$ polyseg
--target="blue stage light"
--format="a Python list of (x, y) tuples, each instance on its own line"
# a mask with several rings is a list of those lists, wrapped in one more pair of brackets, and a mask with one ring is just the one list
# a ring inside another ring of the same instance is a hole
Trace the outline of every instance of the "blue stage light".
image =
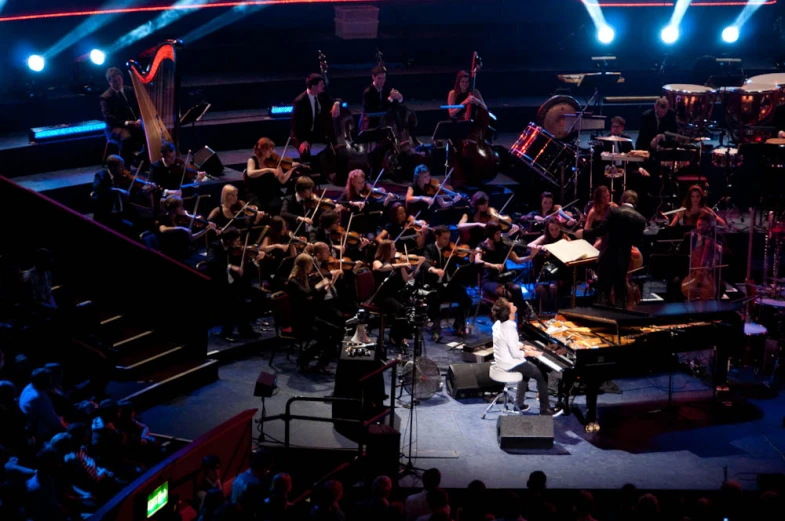
[(106, 54), (102, 51), (98, 49), (94, 49), (90, 51), (89, 56), (92, 63), (96, 65), (103, 65), (106, 58)]
[(673, 44), (678, 40), (679, 36), (679, 30), (678, 26), (668, 25), (662, 30), (660, 35), (663, 42), (667, 44)]
[(605, 25), (600, 28), (597, 33), (597, 37), (600, 42), (604, 44), (609, 44), (613, 41), (615, 37), (615, 33), (613, 29), (609, 26)]
[(729, 26), (725, 28), (722, 32), (722, 38), (724, 42), (729, 43), (734, 43), (738, 40), (739, 36), (739, 28), (734, 25), (733, 26)]
[(43, 56), (39, 55), (32, 55), (27, 59), (27, 64), (30, 69), (35, 72), (40, 72), (44, 69), (45, 63)]

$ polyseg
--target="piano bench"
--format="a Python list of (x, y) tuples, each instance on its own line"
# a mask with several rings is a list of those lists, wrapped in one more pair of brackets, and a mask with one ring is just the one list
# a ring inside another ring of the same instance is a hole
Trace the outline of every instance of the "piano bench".
[[(523, 378), (522, 374), (518, 372), (510, 372), (499, 369), (493, 364), (490, 368), (489, 375), (492, 380), (504, 384), (504, 389), (496, 396), (483, 413), (482, 419), (485, 419), (487, 414), (489, 413), (500, 399), (503, 399), (503, 405), (501, 410), (498, 411), (502, 414), (516, 414), (520, 411), (515, 403), (515, 394), (516, 388), (521, 382)], [(508, 407), (512, 403), (512, 412)]]

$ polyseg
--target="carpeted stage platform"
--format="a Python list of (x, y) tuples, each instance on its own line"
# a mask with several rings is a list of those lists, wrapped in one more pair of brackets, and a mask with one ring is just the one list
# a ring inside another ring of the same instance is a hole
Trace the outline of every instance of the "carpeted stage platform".
[[(602, 394), (599, 399), (600, 433), (586, 434), (576, 414), (554, 418), (555, 449), (511, 455), (500, 450), (496, 440), (496, 414), (480, 419), (491, 397), (454, 400), (444, 390), (415, 408), (413, 425), (409, 426), (409, 410), (396, 408), (402, 442), (401, 451), (408, 454), (409, 427), (414, 428), (415, 466), (423, 468), (437, 467), (442, 471), (444, 487), (464, 487), (473, 479), (481, 479), (491, 488), (521, 488), (531, 470), (545, 470), (551, 488), (617, 488), (630, 481), (643, 489), (716, 489), (725, 477), (738, 480), (747, 488), (754, 488), (758, 474), (785, 472), (785, 430), (782, 425), (785, 410), (785, 400), (760, 383), (764, 380), (746, 372), (732, 371), (734, 401), (730, 407), (713, 402), (710, 386), (685, 372), (673, 374), (674, 401), (672, 409), (667, 407), (668, 374), (654, 374), (641, 378), (621, 378), (614, 381), (620, 392)], [(265, 401), (268, 416), (283, 413), (287, 400), (295, 396), (324, 397), (332, 394), (334, 378), (297, 373), (294, 361), (279, 353), (269, 368), (269, 352), (263, 348), (244, 358), (226, 362), (220, 370), (220, 380), (189, 394), (150, 409), (141, 415), (154, 431), (192, 439), (245, 408), (261, 406), (259, 399), (253, 397), (253, 386), (260, 371), (274, 372), (278, 378), (279, 393)], [(329, 423), (293, 421), (290, 442), (295, 446), (356, 450), (356, 443), (337, 433)], [(426, 341), (425, 356), (437, 363), (444, 378), (449, 365), (461, 360), (461, 351)], [(331, 405), (301, 401), (293, 406), (292, 414), (331, 417)], [(266, 422), (263, 429), (268, 443), (284, 440), (283, 421)], [(472, 333), (474, 338), (489, 334), (489, 318), (481, 314)], [(529, 414), (537, 414), (533, 382), (526, 401), (532, 404)], [(706, 360), (708, 353), (687, 353), (683, 359)], [(417, 478), (409, 476), (400, 481), (402, 486), (418, 486)], [(577, 396), (575, 403), (582, 409), (586, 400)], [(456, 340), (448, 335), (443, 342)], [(389, 391), (389, 371), (385, 383)]]

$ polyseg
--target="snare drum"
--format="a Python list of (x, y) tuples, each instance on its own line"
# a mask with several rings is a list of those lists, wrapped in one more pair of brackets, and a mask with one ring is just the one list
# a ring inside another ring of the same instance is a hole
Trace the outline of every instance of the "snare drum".
[(687, 84), (669, 84), (662, 87), (664, 96), (669, 100), (670, 106), (676, 113), (677, 122), (683, 127), (692, 125), (700, 127), (705, 125), (710, 120), (716, 97), (716, 91), (709, 87), (699, 85)]
[(575, 160), (575, 154), (573, 150), (544, 129), (534, 123), (530, 123), (510, 149), (511, 153), (519, 158), (548, 180), (554, 182), (556, 169)]
[(740, 166), (741, 162), (741, 157), (738, 153), (738, 148), (718, 147), (712, 151), (712, 164), (717, 167), (723, 168)]

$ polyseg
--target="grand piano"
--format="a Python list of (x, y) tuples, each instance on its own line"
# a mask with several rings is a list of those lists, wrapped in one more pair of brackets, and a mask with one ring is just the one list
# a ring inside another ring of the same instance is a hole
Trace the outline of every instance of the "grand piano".
[(543, 352), (534, 361), (549, 370), (562, 373), (558, 391), (558, 404), (569, 414), (569, 398), (575, 382), (586, 384), (587, 409), (585, 418), (587, 432), (599, 430), (597, 419), (597, 398), (600, 384), (612, 378), (639, 375), (651, 371), (672, 368), (674, 353), (714, 349), (713, 374), (715, 388), (725, 383), (729, 353), (743, 342), (743, 321), (739, 312), (743, 302), (719, 301), (715, 300), (642, 305), (633, 311), (602, 306), (569, 308), (562, 310), (551, 320), (541, 320), (534, 315), (523, 325), (522, 337)]

